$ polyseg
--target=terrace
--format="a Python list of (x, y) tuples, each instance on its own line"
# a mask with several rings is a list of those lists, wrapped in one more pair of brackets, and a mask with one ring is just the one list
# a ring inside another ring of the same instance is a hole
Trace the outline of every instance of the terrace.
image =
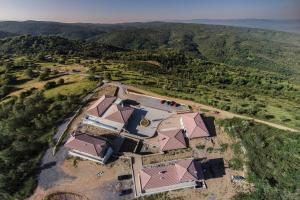
[[(139, 105), (141, 106), (136, 107), (126, 127), (127, 132), (128, 132), (133, 135), (149, 138), (154, 136), (159, 125), (163, 120), (169, 117), (172, 113), (165, 111), (149, 107), (143, 105)], [(141, 124), (141, 120), (142, 120), (144, 119), (148, 120), (149, 124), (145, 125)]]

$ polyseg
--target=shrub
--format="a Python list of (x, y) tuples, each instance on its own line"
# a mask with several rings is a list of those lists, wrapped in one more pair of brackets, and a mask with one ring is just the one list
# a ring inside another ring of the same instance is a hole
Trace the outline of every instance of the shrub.
[(201, 150), (205, 149), (205, 145), (198, 144), (197, 146), (196, 144), (196, 148), (199, 150)]
[(241, 170), (243, 166), (243, 164), (242, 160), (241, 160), (237, 158), (232, 158), (234, 159), (229, 160), (229, 167), (235, 170)]
[(209, 147), (205, 150), (209, 153), (212, 153), (214, 149), (213, 147)]
[(56, 86), (56, 82), (52, 81), (47, 82), (44, 86), (44, 87), (46, 90), (49, 89), (54, 88)]
[(58, 80), (57, 85), (63, 85), (64, 83), (64, 79), (62, 78)]
[(225, 152), (227, 150), (228, 146), (228, 144), (226, 143), (224, 143), (220, 145), (221, 149), (220, 150), (221, 152)]

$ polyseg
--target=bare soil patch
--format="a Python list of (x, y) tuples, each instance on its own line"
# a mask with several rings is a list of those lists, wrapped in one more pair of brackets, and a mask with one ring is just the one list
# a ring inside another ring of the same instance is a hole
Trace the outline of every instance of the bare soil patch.
[[(60, 166), (63, 171), (70, 176), (76, 178), (72, 181), (67, 181), (63, 179), (58, 182), (55, 186), (45, 191), (39, 188), (36, 192), (30, 199), (35, 200), (40, 200), (48, 194), (51, 194), (58, 191), (65, 193), (70, 193), (79, 194), (90, 199), (97, 199), (101, 196), (100, 188), (104, 187), (103, 186), (117, 181), (117, 176), (124, 174), (128, 174), (130, 170), (130, 164), (129, 160), (124, 158), (116, 160), (115, 162), (106, 165), (102, 165), (89, 161), (77, 159), (72, 157), (68, 159)], [(97, 176), (98, 172), (103, 172), (103, 176)], [(97, 196), (98, 198), (94, 198)]]
[(193, 157), (193, 153), (192, 149), (188, 148), (187, 149), (183, 149), (173, 150), (163, 154), (156, 154), (146, 155), (142, 157), (142, 161), (143, 165), (153, 164), (155, 163), (166, 162), (168, 161), (182, 159), (187, 158), (191, 158)]

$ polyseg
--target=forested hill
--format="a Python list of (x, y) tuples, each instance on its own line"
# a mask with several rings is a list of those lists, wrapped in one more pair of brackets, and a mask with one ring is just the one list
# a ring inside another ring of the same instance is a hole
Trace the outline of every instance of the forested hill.
[(25, 36), (10, 37), (5, 39), (0, 40), (0, 55), (11, 54), (25, 55), (44, 54), (52, 54), (66, 55), (70, 54), (80, 56), (97, 57), (101, 57), (101, 55), (110, 53), (115, 52), (122, 51), (122, 49), (117, 47), (97, 42), (88, 42), (81, 40), (71, 40), (64, 38), (56, 36), (33, 36), (27, 35)]
[(0, 22), (0, 31), (4, 31), (8, 33), (15, 34), (48, 35), (64, 37), (70, 39), (84, 39), (90, 41), (96, 41), (121, 48), (133, 50), (161, 50), (170, 49), (187, 53), (188, 55), (215, 62), (223, 63), (236, 66), (253, 67), (280, 72), (286, 72), (291, 74), (300, 72), (300, 35), (296, 34), (281, 32), (259, 29), (232, 27), (225, 26), (172, 23), (155, 22), (147, 23), (135, 23), (107, 25), (103, 24), (71, 24), (52, 22), (45, 22), (27, 21), (25, 22)]
[(281, 32), (269, 31), (256, 29), (242, 28), (236, 28), (223, 26), (184, 24), (169, 24), (157, 25), (157, 24), (150, 27), (115, 31), (98, 36), (98, 41), (108, 44), (125, 48), (134, 49), (164, 49), (169, 48), (182, 50), (195, 56), (202, 57), (207, 60), (211, 61), (224, 63), (237, 66), (254, 67), (278, 71), (282, 72), (287, 71), (296, 72), (300, 72), (300, 57), (298, 56), (300, 51), (300, 35)]
[(2, 38), (16, 36), (17, 34), (7, 32), (1, 31), (0, 32), (0, 40)]

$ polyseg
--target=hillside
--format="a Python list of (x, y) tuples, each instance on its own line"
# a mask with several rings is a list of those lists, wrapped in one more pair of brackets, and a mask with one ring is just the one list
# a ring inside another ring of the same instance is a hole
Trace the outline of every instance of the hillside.
[(234, 26), (241, 27), (256, 28), (267, 29), (281, 31), (296, 33), (300, 34), (300, 21), (295, 19), (296, 20), (281, 20), (261, 19), (211, 19), (194, 19), (190, 20), (176, 20), (176, 22), (192, 23), (199, 24), (211, 24), (215, 25)]
[[(143, 26), (139, 24), (131, 25), (128, 29), (116, 30), (85, 40), (73, 40), (57, 36), (35, 36), (25, 35), (0, 39), (0, 138), (0, 166), (4, 167), (0, 174), (0, 199), (23, 199), (31, 195), (36, 186), (41, 157), (46, 147), (51, 145), (55, 128), (81, 103), (81, 99), (89, 93), (103, 79), (115, 81), (145, 89), (164, 95), (192, 101), (242, 115), (252, 117), (299, 130), (300, 126), (300, 86), (294, 81), (289, 73), (278, 73), (276, 69), (272, 72), (244, 66), (238, 66), (210, 61), (206, 51), (215, 49), (208, 46), (207, 49), (197, 45), (201, 38), (195, 39), (198, 31), (206, 35), (220, 29), (217, 26), (208, 30), (202, 27), (197, 30), (198, 25), (187, 26), (183, 24), (163, 26), (159, 23), (154, 23)], [(284, 183), (282, 191), (291, 191), (283, 179), (278, 176), (282, 171), (267, 175), (280, 183)], [(280, 137), (277, 144), (266, 151), (259, 150), (263, 155), (258, 154), (259, 158), (264, 157), (266, 153), (276, 150), (276, 145), (282, 141)], [(266, 168), (259, 169), (254, 166), (253, 170), (257, 175), (259, 180), (264, 178), (262, 173)], [(295, 35), (287, 34), (286, 45), (291, 45)], [(274, 130), (261, 129), (261, 137)], [(228, 33), (243, 29), (231, 30), (223, 27)], [(288, 62), (294, 62), (297, 57), (290, 57)], [(277, 33), (272, 38), (280, 37), (282, 33)], [(272, 159), (277, 157), (277, 150)], [(259, 188), (266, 189), (268, 185)], [(296, 68), (289, 68), (290, 72)], [(268, 32), (271, 36), (274, 32)], [(279, 130), (275, 133), (283, 133)], [(242, 55), (238, 54), (237, 59)], [(291, 145), (287, 144), (284, 148)]]
[(0, 40), (0, 55), (11, 54), (26, 54), (26, 55), (43, 53), (44, 54), (59, 54), (63, 55), (72, 54), (86, 56), (100, 56), (104, 53), (114, 52), (116, 51), (120, 51), (123, 49), (113, 46), (104, 44), (97, 42), (86, 42), (78, 40), (71, 40), (64, 38), (56, 36), (32, 36), (29, 35), (25, 36), (12, 37)]
[(300, 52), (300, 35), (296, 34), (266, 30), (261, 29), (243, 28), (222, 26), (157, 22), (145, 23), (134, 23), (109, 25), (101, 24), (70, 24), (51, 22), (43, 22), (27, 21), (25, 22), (0, 22), (0, 31), (4, 31), (15, 34), (48, 35), (60, 36), (71, 39), (87, 39), (93, 41), (98, 41), (102, 43), (122, 48), (134, 50), (139, 50), (143, 49), (150, 50), (159, 50), (172, 49), (185, 52), (191, 56), (215, 62), (224, 63), (235, 66), (252, 67), (284, 73), (292, 74), (300, 72), (300, 57), (298, 56)]
[(18, 35), (16, 34), (7, 32), (1, 31), (0, 32), (0, 39), (3, 38), (10, 37)]
[(200, 57), (201, 56), (210, 61), (221, 62), (232, 65), (248, 67), (247, 66), (275, 71), (292, 73), (300, 71), (300, 59), (297, 55), (300, 51), (300, 35), (278, 32), (244, 28), (237, 28), (221, 26), (182, 24), (165, 24), (163, 25), (154, 25), (149, 28), (141, 28), (118, 31), (104, 34), (98, 37), (98, 41), (108, 44), (125, 48), (134, 49), (163, 49), (170, 48), (184, 51)]

